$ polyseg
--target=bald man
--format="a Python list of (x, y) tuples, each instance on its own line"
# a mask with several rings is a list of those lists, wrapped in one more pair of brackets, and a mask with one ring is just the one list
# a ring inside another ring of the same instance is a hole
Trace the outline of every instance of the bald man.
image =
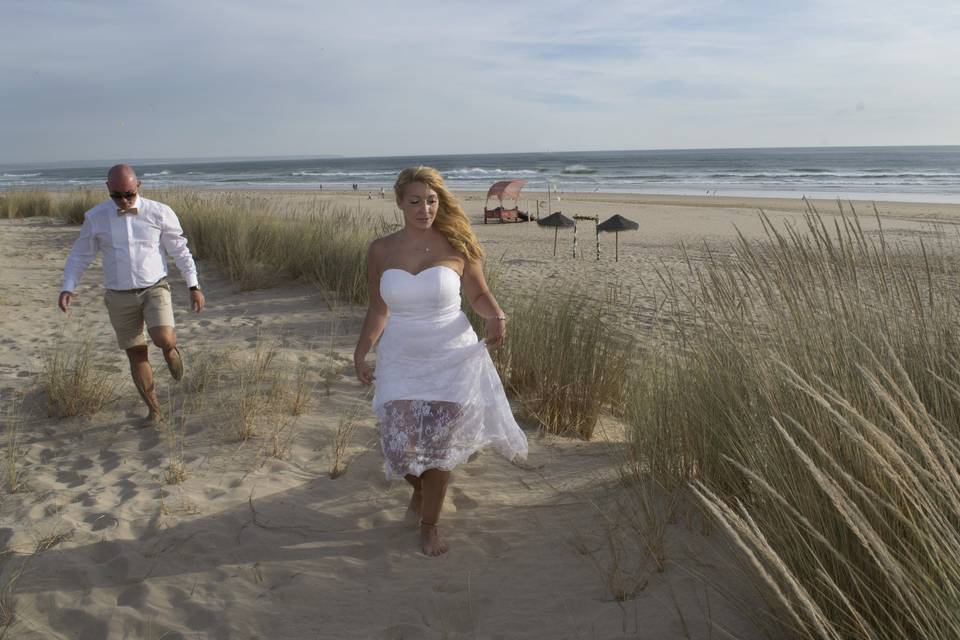
[(120, 164), (109, 169), (106, 184), (111, 198), (86, 212), (82, 228), (66, 261), (58, 307), (67, 313), (82, 274), (99, 251), (103, 253), (104, 299), (120, 348), (126, 351), (134, 383), (149, 410), (148, 421), (156, 422), (162, 419), (143, 331), (145, 324), (151, 341), (161, 349), (171, 375), (176, 381), (182, 378), (184, 366), (174, 330), (174, 320), (165, 254), (171, 256), (189, 288), (192, 310), (199, 313), (206, 303), (198, 282), (196, 266), (177, 216), (167, 205), (141, 197), (139, 193), (141, 183), (131, 166)]

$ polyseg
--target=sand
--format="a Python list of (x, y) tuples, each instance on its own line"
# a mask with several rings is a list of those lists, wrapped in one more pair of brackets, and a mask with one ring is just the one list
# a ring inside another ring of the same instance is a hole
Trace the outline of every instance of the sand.
[[(696, 518), (683, 518), (666, 528), (667, 566), (658, 573), (639, 548), (624, 545), (623, 494), (616, 479), (622, 429), (610, 418), (601, 425), (602, 436), (591, 443), (546, 436), (525, 424), (532, 449), (527, 465), (517, 467), (488, 451), (455, 472), (442, 520), (451, 551), (435, 560), (418, 552), (416, 530), (404, 518), (408, 487), (384, 481), (369, 397), (352, 376), (351, 355), (364, 310), (344, 305), (305, 285), (238, 293), (215, 267), (200, 264), (209, 308), (198, 316), (188, 312), (186, 287), (172, 270), (179, 336), (188, 372), (179, 385), (157, 366), (158, 392), (174, 408), (187, 397), (195, 406), (179, 426), (143, 427), (143, 414), (102, 305), (101, 273), (97, 262), (86, 273), (69, 317), (55, 309), (62, 266), (77, 229), (48, 219), (0, 220), (0, 397), (6, 410), (15, 394), (26, 394), (16, 461), (23, 485), (16, 494), (0, 488), (1, 610), (14, 606), (6, 638), (693, 638), (722, 637), (720, 629), (742, 638), (762, 637), (755, 624), (762, 610), (718, 535), (704, 535)], [(602, 261), (596, 262), (592, 234), (580, 228), (581, 257), (571, 257), (571, 232), (561, 231), (560, 256), (552, 256), (553, 233), (529, 224), (478, 224), (483, 194), (462, 194), (488, 255), (506, 266), (497, 290), (533, 292), (545, 278), (582, 280), (596, 290), (640, 291), (659, 266), (681, 263), (679, 244), (729, 246), (739, 230), (751, 238), (764, 234), (756, 211), (762, 208), (775, 223), (802, 224), (802, 203), (794, 201), (567, 194), (558, 206), (568, 215), (623, 215), (640, 223), (641, 231), (620, 235), (620, 261), (612, 260), (613, 237), (602, 236)], [(187, 388), (201, 355), (228, 354), (235, 361), (248, 361), (267, 340), (277, 342), (277, 361), (290, 370), (302, 365), (314, 381), (306, 411), (286, 424), (296, 434), (284, 459), (272, 458), (267, 437), (239, 443), (224, 438), (224, 410), (212, 399), (203, 406)], [(98, 368), (115, 374), (117, 399), (93, 418), (48, 418), (38, 388), (43, 362), (62, 334), (71, 345), (83, 334), (92, 337)], [(877, 203), (886, 231), (937, 234), (960, 219), (958, 206)], [(356, 416), (344, 475), (330, 479), (333, 433), (348, 417)], [(171, 486), (163, 476), (182, 441), (185, 482)], [(361, 195), (358, 204), (393, 216), (392, 203)], [(356, 194), (321, 195), (354, 207)], [(293, 202), (316, 194), (273, 194)], [(836, 203), (819, 203), (823, 211), (836, 211)]]

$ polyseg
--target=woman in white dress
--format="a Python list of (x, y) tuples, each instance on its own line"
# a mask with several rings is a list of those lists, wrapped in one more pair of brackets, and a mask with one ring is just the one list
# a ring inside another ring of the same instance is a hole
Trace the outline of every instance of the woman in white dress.
[[(464, 212), (436, 169), (417, 167), (402, 171), (394, 186), (395, 198), (404, 218), (404, 229), (375, 240), (368, 250), (369, 306), (354, 355), (356, 374), (361, 383), (375, 385), (373, 408), (380, 422), (380, 436), (387, 478), (403, 478), (414, 488), (408, 510), (419, 518), (421, 547), (426, 555), (441, 555), (448, 548), (437, 527), (452, 469), (483, 447), (490, 446), (509, 459), (527, 456), (527, 439), (513, 417), (497, 373), (487, 350), (500, 346), (506, 336), (506, 317), (488, 287), (483, 274), (483, 252)], [(480, 341), (461, 309), (461, 290), (473, 309), (485, 320), (484, 340)], [(365, 358), (378, 340), (376, 370), (367, 363)]]

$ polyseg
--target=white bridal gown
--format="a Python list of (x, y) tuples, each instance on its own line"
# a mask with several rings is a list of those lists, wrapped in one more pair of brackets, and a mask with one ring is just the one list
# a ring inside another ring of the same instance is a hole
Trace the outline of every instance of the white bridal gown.
[(388, 269), (381, 275), (380, 292), (389, 309), (389, 317), (377, 348), (373, 408), (380, 422), (380, 434), (387, 478), (401, 478), (406, 474), (419, 475), (429, 469), (451, 470), (481, 448), (490, 446), (508, 459), (527, 456), (527, 439), (513, 417), (497, 372), (483, 342), (478, 339), (461, 307), (459, 274), (447, 266), (433, 266), (415, 275), (399, 269)]

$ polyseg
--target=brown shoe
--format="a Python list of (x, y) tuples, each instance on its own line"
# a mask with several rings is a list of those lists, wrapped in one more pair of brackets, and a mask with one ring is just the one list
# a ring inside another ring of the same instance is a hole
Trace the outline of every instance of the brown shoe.
[(183, 359), (178, 347), (175, 346), (168, 354), (165, 354), (166, 361), (171, 375), (174, 380), (178, 381), (183, 377), (184, 369)]

